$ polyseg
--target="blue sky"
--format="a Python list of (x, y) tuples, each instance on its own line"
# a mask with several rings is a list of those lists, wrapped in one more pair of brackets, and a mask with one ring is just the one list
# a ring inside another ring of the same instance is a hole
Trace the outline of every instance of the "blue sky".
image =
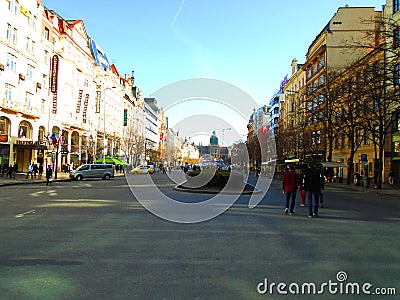
[(301, 1), (295, 0), (271, 1), (254, 0), (242, 1), (234, 0), (226, 1), (176, 0), (118, 1), (70, 0), (66, 1), (52, 0), (43, 0), (45, 7), (54, 10), (65, 19), (79, 19), (83, 20), (89, 36), (95, 39), (106, 53), (110, 61), (116, 64), (121, 73), (130, 73), (135, 70), (136, 83), (146, 96), (167, 84), (188, 78), (201, 77), (213, 78), (226, 81), (244, 90), (260, 105), (266, 104), (273, 95), (285, 75), (290, 73), (291, 60), (296, 57), (300, 63), (304, 62), (306, 52), (309, 45), (334, 14), (340, 6), (374, 6), (378, 11), (386, 1), (364, 0), (328, 1), (314, 0)]

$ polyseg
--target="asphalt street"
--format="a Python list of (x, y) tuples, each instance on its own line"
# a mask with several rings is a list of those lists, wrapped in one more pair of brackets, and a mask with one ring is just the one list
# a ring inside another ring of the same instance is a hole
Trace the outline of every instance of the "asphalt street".
[[(0, 192), (0, 299), (291, 299), (309, 299), (309, 293), (290, 293), (286, 286), (313, 282), (322, 292), (319, 299), (366, 298), (342, 292), (331, 293), (324, 283), (372, 283), (370, 299), (397, 299), (400, 292), (400, 249), (398, 239), (400, 231), (400, 196), (378, 194), (374, 191), (350, 190), (327, 185), (324, 208), (320, 210), (320, 218), (308, 219), (306, 208), (296, 205), (296, 216), (283, 214), (284, 201), (279, 182), (274, 182), (261, 203), (256, 208), (248, 209), (249, 195), (241, 196), (231, 208), (221, 215), (209, 221), (193, 224), (182, 224), (166, 221), (147, 211), (133, 196), (124, 176), (107, 181), (95, 180), (55, 182), (49, 188), (43, 184), (30, 184), (2, 186)], [(164, 174), (153, 174), (152, 178), (163, 193), (182, 202), (203, 201), (213, 196), (174, 191), (172, 184)], [(287, 295), (280, 295), (277, 290), (278, 283), (285, 283)], [(395, 287), (397, 296), (377, 295), (378, 291), (393, 293)]]

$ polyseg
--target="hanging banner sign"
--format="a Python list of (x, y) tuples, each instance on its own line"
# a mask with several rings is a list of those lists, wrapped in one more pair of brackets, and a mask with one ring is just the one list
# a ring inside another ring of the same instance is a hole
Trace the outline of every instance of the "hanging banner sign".
[(96, 104), (95, 111), (96, 113), (100, 113), (100, 109), (101, 95), (101, 91), (96, 91)]
[(52, 58), (51, 63), (51, 75), (50, 82), (51, 86), (50, 87), (53, 94), (52, 111), (53, 115), (57, 113), (57, 99), (58, 79), (58, 73), (59, 63), (59, 59), (58, 55), (54, 55)]
[(86, 123), (87, 117), (87, 108), (89, 100), (89, 94), (86, 94), (85, 97), (83, 111), (83, 122)]
[(80, 111), (82, 99), (83, 94), (83, 90), (79, 90), (78, 103), (77, 101), (76, 113), (79, 113)]

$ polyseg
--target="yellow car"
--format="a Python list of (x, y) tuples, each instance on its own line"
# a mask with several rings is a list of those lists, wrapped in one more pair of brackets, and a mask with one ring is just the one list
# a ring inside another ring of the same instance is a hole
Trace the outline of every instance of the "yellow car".
[(130, 171), (130, 172), (134, 174), (146, 174), (150, 173), (150, 174), (154, 173), (154, 169), (148, 166), (138, 166), (134, 168)]

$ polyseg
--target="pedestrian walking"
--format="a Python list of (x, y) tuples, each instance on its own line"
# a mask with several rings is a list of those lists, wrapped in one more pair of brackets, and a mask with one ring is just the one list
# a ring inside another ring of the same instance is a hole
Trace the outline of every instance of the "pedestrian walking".
[(36, 174), (37, 175), (39, 170), (38, 169), (38, 165), (35, 163), (33, 163), (33, 172), (32, 172), (35, 178), (36, 178)]
[(395, 178), (395, 175), (392, 169), (389, 173), (389, 183), (391, 187), (393, 186)]
[(282, 182), (282, 190), (283, 192), (286, 196), (286, 202), (285, 211), (284, 209), (285, 214), (289, 214), (293, 215), (294, 213), (295, 202), (296, 194), (300, 181), (299, 182), (299, 177), (295, 171), (294, 170), (294, 166), (290, 165), (288, 171), (284, 174)]
[(314, 169), (310, 163), (304, 175), (304, 187), (306, 191), (307, 195), (308, 205), (308, 217), (312, 218), (313, 217), (318, 217), (318, 211), (320, 195), (323, 188), (322, 179), (322, 174), (315, 167)]
[(50, 180), (52, 176), (52, 167), (51, 169), (50, 164), (46, 169), (46, 186), (51, 185), (51, 180)]
[(15, 179), (16, 174), (18, 171), (18, 165), (16, 161), (13, 166), (13, 179)]
[(8, 169), (7, 178), (10, 177), (8, 178), (12, 179), (13, 173), (13, 165), (10, 164)]
[(43, 173), (43, 165), (44, 164), (40, 163), (38, 169), (38, 174), (39, 178), (41, 178)]
[(300, 183), (299, 186), (299, 193), (301, 201), (300, 207), (305, 207), (306, 205), (305, 199), (306, 197), (306, 192), (304, 188), (304, 170), (301, 170), (301, 172), (299, 176)]
[(32, 162), (28, 167), (27, 176), (26, 174), (26, 178), (27, 180), (30, 175), (31, 179), (33, 179), (33, 167), (34, 163)]
[(5, 173), (7, 178), (8, 168), (8, 164), (4, 163), (2, 167), (1, 177), (5, 176), (4, 175)]

